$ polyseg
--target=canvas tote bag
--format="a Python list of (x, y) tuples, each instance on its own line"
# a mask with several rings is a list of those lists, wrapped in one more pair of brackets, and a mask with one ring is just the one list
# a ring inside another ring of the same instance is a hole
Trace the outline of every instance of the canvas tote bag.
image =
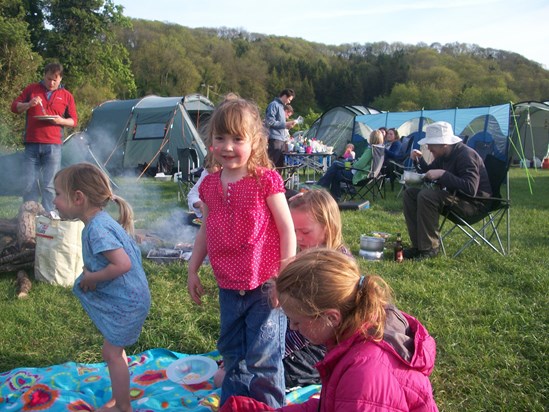
[(75, 280), (82, 271), (83, 264), (82, 253), (81, 234), (84, 224), (80, 221), (54, 220), (44, 216), (36, 216), (35, 279), (54, 284), (58, 284), (64, 286), (72, 286)]

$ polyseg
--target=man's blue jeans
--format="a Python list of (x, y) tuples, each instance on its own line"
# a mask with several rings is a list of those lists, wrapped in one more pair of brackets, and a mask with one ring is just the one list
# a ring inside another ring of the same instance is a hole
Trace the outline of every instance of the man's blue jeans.
[(317, 184), (328, 189), (336, 201), (339, 201), (341, 197), (341, 182), (345, 180), (352, 180), (353, 174), (351, 170), (347, 170), (344, 163), (339, 161), (335, 161), (328, 169), (324, 175), (318, 180)]
[(54, 210), (53, 200), (55, 196), (54, 181), (55, 174), (60, 170), (62, 145), (56, 144), (25, 143), (24, 168), (27, 174), (26, 186), (23, 195), (23, 201), (38, 201), (42, 194), (42, 204), (47, 212)]
[(235, 290), (219, 289), (219, 295), (221, 322), (221, 330), (218, 345), (218, 349), (223, 358), (226, 373), (222, 386), (221, 405), (232, 395), (240, 395), (250, 397), (276, 408), (283, 406), (285, 390), (284, 374), (282, 361), (284, 350), (284, 340), (286, 329), (287, 319), (280, 309), (273, 309), (270, 302), (269, 291), (270, 287), (265, 284), (253, 290), (240, 292)]

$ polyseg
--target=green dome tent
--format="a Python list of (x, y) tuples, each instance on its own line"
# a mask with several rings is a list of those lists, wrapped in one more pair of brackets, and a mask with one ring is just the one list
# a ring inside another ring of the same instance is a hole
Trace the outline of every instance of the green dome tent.
[(380, 113), (378, 110), (361, 106), (337, 106), (323, 113), (312, 125), (310, 129), (305, 132), (304, 137), (321, 141), (326, 145), (334, 147), (334, 152), (339, 155), (343, 154), (345, 145), (352, 142), (356, 147), (358, 157), (366, 144), (362, 145), (362, 150), (360, 150), (361, 145), (369, 134), (365, 134), (361, 124), (354, 121), (357, 116), (368, 114)]
[[(179, 149), (192, 148), (196, 150), (199, 164), (202, 165), (207, 151), (199, 132), (203, 132), (214, 107), (213, 103), (199, 93), (181, 97), (167, 97), (151, 96), (130, 100), (113, 100), (102, 103), (93, 110), (91, 119), (84, 131), (71, 134), (64, 142), (62, 153), (62, 167), (82, 161), (95, 163), (111, 175), (116, 175), (130, 171), (134, 173), (142, 165), (156, 166), (161, 151), (173, 156), (177, 166)], [(24, 189), (24, 151), (20, 150), (0, 157), (1, 168), (12, 177), (0, 181), (0, 195), (21, 196)]]
[(203, 132), (214, 106), (206, 97), (194, 94), (183, 97), (169, 97), (149, 96), (132, 100), (117, 100), (104, 102), (93, 110), (91, 120), (83, 132), (72, 135), (64, 144), (63, 153), (63, 164), (66, 165), (85, 160), (89, 161), (93, 160), (110, 173), (116, 175), (126, 171), (155, 165), (161, 152), (170, 154), (177, 163), (179, 149), (192, 148), (197, 152), (199, 164), (203, 163), (206, 153), (206, 149), (199, 132)]

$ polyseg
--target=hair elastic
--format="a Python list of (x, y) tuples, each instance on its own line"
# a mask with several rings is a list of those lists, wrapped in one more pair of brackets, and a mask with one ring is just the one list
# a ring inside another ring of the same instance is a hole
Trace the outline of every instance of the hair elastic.
[(366, 276), (362, 275), (361, 276), (358, 283), (358, 288), (361, 289), (362, 289), (364, 283), (365, 277)]

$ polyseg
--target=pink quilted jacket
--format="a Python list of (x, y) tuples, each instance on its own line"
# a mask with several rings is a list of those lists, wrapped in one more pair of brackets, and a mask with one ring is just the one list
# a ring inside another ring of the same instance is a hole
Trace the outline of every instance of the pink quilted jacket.
[(434, 366), (436, 351), (436, 344), (423, 325), (415, 318), (392, 307), (387, 310), (387, 321), (384, 338), (382, 342), (365, 341), (362, 334), (357, 333), (345, 341), (329, 349), (325, 359), (317, 364), (322, 382), (322, 390), (320, 399), (311, 399), (305, 403), (284, 407), (279, 410), (286, 412), (302, 411), (307, 412), (401, 411), (433, 412), (438, 411), (433, 395), (429, 376)]

